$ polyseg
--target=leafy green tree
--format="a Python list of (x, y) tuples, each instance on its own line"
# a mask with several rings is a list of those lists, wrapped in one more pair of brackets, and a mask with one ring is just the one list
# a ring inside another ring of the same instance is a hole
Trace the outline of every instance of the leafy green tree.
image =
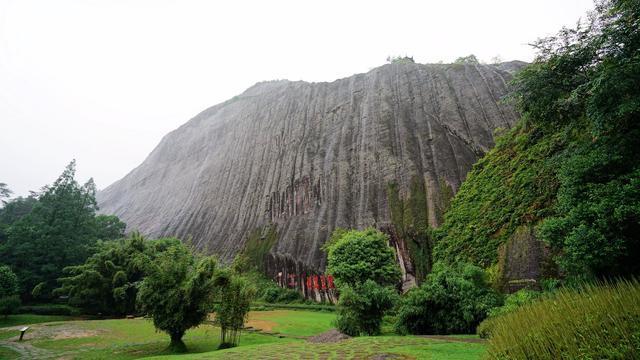
[(126, 224), (120, 220), (117, 216), (113, 215), (98, 215), (95, 217), (96, 227), (96, 238), (102, 240), (107, 240), (124, 238), (125, 232)]
[(382, 286), (371, 280), (367, 280), (362, 284), (355, 287), (347, 285), (340, 288), (340, 294), (337, 313), (336, 326), (341, 332), (351, 336), (368, 335), (380, 335), (382, 318), (386, 312), (393, 308), (399, 297), (393, 288), (386, 286)]
[(401, 334), (443, 334), (470, 333), (474, 332), (476, 327), (488, 314), (491, 309), (501, 304), (501, 296), (492, 289), (486, 280), (484, 271), (480, 268), (472, 265), (461, 263), (453, 267), (446, 266), (442, 263), (436, 263), (432, 272), (420, 286), (409, 291), (399, 304), (396, 329)]
[(176, 352), (186, 352), (186, 346), (181, 339), (187, 330), (200, 324), (204, 321), (212, 307), (215, 288), (214, 279), (216, 263), (212, 257), (195, 258), (184, 244), (170, 246), (150, 264), (148, 276), (144, 278), (139, 288), (137, 296), (137, 302), (142, 312), (152, 317), (155, 328), (169, 334), (171, 338), (170, 349)]
[(256, 290), (246, 279), (237, 275), (230, 271), (220, 271), (216, 276), (215, 284), (216, 286), (216, 297), (217, 303), (215, 307), (215, 323), (221, 327), (221, 339), (220, 348), (224, 348), (233, 347), (238, 345), (241, 331), (244, 327), (250, 308), (251, 302), (255, 298)]
[(375, 229), (370, 228), (363, 231), (338, 229), (332, 236), (331, 240), (323, 247), (328, 253), (327, 273), (331, 274), (334, 278), (340, 294), (338, 316), (336, 322), (338, 329), (345, 333), (356, 336), (362, 334), (374, 335), (379, 333), (383, 314), (392, 307), (395, 301), (395, 291), (393, 287), (399, 284), (401, 273), (393, 250), (388, 244), (388, 239), (386, 235)]
[(530, 125), (541, 128), (544, 137), (568, 127), (585, 135), (557, 158), (559, 184), (557, 197), (556, 215), (545, 220), (540, 227), (540, 236), (556, 250), (558, 261), (565, 273), (573, 277), (609, 277), (639, 273), (640, 242), (637, 235), (640, 230), (640, 158), (636, 152), (640, 147), (640, 82), (640, 2), (625, 0), (600, 1), (588, 24), (572, 29), (563, 29), (558, 35), (540, 40), (536, 43), (539, 53), (538, 59), (517, 77), (513, 98)]
[[(64, 267), (83, 263), (91, 253), (99, 235), (111, 234), (100, 225), (104, 223), (97, 221), (95, 214), (97, 207), (95, 197), (96, 189), (92, 178), (82, 186), (75, 179), (75, 161), (72, 161), (56, 181), (50, 186), (45, 186), (36, 201), (28, 200), (25, 207), (34, 205), (29, 213), (14, 218), (15, 220), (3, 230), (6, 239), (0, 246), (0, 262), (8, 264), (17, 272), (20, 283), (22, 298), (29, 299), (34, 294), (39, 294), (45, 299), (49, 297)], [(4, 216), (8, 213), (3, 211)]]
[(348, 285), (355, 286), (370, 279), (381, 285), (397, 285), (401, 277), (401, 273), (393, 250), (388, 244), (388, 238), (383, 232), (370, 228), (363, 231), (352, 230), (343, 233), (341, 237), (327, 246), (328, 256), (327, 273), (331, 274), (335, 279), (337, 286)]
[(146, 240), (138, 233), (133, 233), (129, 238), (113, 241), (99, 241), (97, 247), (97, 251), (82, 265), (71, 266), (64, 269), (65, 276), (58, 280), (62, 287), (53, 290), (55, 295), (68, 295), (70, 304), (81, 308), (88, 313), (99, 313), (111, 315), (119, 315), (134, 314), (136, 310), (136, 300), (139, 284), (149, 272), (150, 265), (158, 255), (168, 247), (179, 245), (180, 241), (174, 238), (154, 240)]
[(475, 55), (471, 54), (470, 55), (457, 58), (454, 63), (459, 64), (479, 64), (479, 61)]
[(20, 305), (20, 300), (17, 294), (18, 290), (18, 281), (17, 277), (9, 267), (3, 264), (0, 268), (0, 313), (6, 317), (9, 315), (14, 313)]

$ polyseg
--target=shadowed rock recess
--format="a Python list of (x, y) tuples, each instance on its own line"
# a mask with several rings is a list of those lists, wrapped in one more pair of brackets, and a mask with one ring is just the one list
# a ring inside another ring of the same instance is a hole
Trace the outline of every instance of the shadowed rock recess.
[[(493, 129), (512, 127), (518, 117), (512, 108), (499, 102), (513, 73), (525, 63), (511, 62), (498, 65), (455, 64), (451, 65), (388, 64), (361, 74), (327, 83), (279, 81), (261, 82), (228, 101), (209, 108), (166, 136), (141, 165), (97, 195), (101, 212), (115, 214), (128, 224), (128, 230), (137, 230), (151, 237), (174, 236), (190, 240), (197, 248), (216, 254), (226, 262), (248, 247), (257, 248), (260, 265), (269, 275), (323, 271), (327, 257), (320, 248), (335, 227), (358, 228), (373, 226), (391, 233), (408, 282), (414, 275), (410, 248), (402, 237), (405, 229), (423, 221), (426, 226), (438, 226), (449, 198), (456, 192), (474, 162), (493, 146)], [(391, 196), (412, 209), (414, 218), (409, 225), (406, 220), (407, 210), (402, 224), (392, 221)]]

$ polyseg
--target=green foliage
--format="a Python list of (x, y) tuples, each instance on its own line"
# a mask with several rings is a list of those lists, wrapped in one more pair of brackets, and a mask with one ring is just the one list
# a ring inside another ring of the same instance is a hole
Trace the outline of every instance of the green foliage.
[(236, 275), (229, 271), (221, 271), (216, 276), (215, 282), (217, 286), (217, 303), (215, 307), (215, 323), (221, 327), (221, 335), (220, 348), (225, 348), (238, 346), (241, 331), (244, 327), (251, 305), (256, 293), (256, 289), (244, 278)]
[[(431, 230), (428, 223), (429, 214), (427, 204), (426, 192), (423, 181), (417, 177), (413, 177), (411, 182), (408, 199), (404, 200), (400, 197), (397, 184), (393, 183), (388, 184), (387, 189), (387, 196), (391, 218), (395, 230), (400, 238), (405, 241), (409, 251), (409, 255), (415, 268), (416, 277), (419, 282), (423, 280), (426, 275), (431, 269), (432, 241)], [(444, 185), (443, 190), (448, 189)]]
[(346, 285), (340, 288), (340, 294), (337, 313), (336, 326), (341, 332), (352, 336), (367, 335), (379, 335), (384, 314), (394, 306), (397, 301), (398, 296), (393, 288), (386, 286), (382, 286), (369, 279), (362, 284), (356, 285)]
[(6, 317), (11, 314), (15, 313), (21, 303), (19, 297), (17, 296), (18, 290), (18, 279), (10, 267), (3, 265), (0, 268), (0, 313)]
[(436, 334), (469, 333), (474, 331), (476, 327), (488, 314), (491, 308), (498, 306), (501, 302), (501, 297), (487, 283), (483, 270), (473, 265), (460, 263), (454, 267), (449, 267), (437, 262), (432, 272), (420, 286), (409, 291), (399, 304), (397, 316), (396, 331), (402, 334)]
[(640, 357), (640, 285), (637, 280), (619, 282), (615, 284), (585, 285), (578, 290), (560, 289), (551, 296), (524, 306), (511, 313), (496, 318), (490, 340), (488, 352), (488, 359), (635, 359)]
[(470, 55), (461, 57), (459, 57), (453, 62), (456, 64), (479, 64), (479, 61), (475, 55), (471, 54)]
[(126, 224), (120, 220), (117, 216), (111, 215), (97, 215), (95, 218), (97, 231), (95, 237), (101, 240), (107, 240), (124, 238), (125, 233)]
[(564, 29), (556, 36), (539, 40), (535, 45), (539, 51), (537, 60), (518, 74), (515, 79), (511, 99), (523, 116), (516, 128), (497, 139), (497, 146), (475, 165), (456, 197), (439, 233), (434, 256), (450, 262), (467, 261), (487, 267), (497, 262), (497, 250), (513, 233), (519, 225), (538, 225), (538, 236), (550, 246), (562, 273), (572, 278), (621, 276), (640, 273), (640, 266), (636, 260), (640, 254), (640, 244), (636, 235), (640, 229), (640, 158), (636, 155), (640, 144), (640, 55), (639, 6), (637, 1), (600, 1), (588, 24), (574, 29)]
[(388, 56), (387, 59), (386, 59), (388, 63), (395, 64), (411, 64), (415, 63), (413, 57), (405, 56)]
[(487, 318), (479, 324), (476, 330), (477, 334), (482, 338), (486, 338), (490, 337), (492, 331), (497, 318), (503, 315), (513, 312), (523, 306), (531, 303), (536, 300), (541, 296), (540, 292), (527, 289), (522, 289), (514, 293), (507, 295), (503, 305), (498, 307), (493, 308), (490, 310)]
[(569, 128), (549, 136), (543, 136), (539, 130), (534, 128), (527, 129), (521, 124), (497, 139), (496, 146), (475, 164), (453, 200), (442, 226), (436, 230), (436, 243), (434, 247), (434, 258), (451, 263), (467, 262), (487, 268), (498, 261), (498, 248), (507, 241), (519, 226), (527, 224), (534, 224), (552, 213), (558, 185), (555, 175), (555, 162), (548, 160), (566, 148), (568, 140), (576, 137), (575, 132)]
[[(9, 198), (13, 192), (9, 189), (6, 183), (0, 183), (0, 199), (2, 199)], [(3, 204), (5, 203), (5, 200), (2, 200)]]
[(640, 144), (640, 125), (637, 120), (640, 115), (640, 32), (637, 25), (640, 21), (640, 6), (637, 1), (603, 1), (587, 26), (564, 30), (557, 36), (541, 40), (536, 44), (541, 51), (538, 61), (520, 74), (515, 84), (514, 98), (518, 107), (530, 120), (532, 124), (544, 130), (545, 135), (556, 133), (559, 128), (568, 126), (583, 131), (586, 136), (571, 149), (558, 158), (558, 176), (559, 184), (556, 213), (540, 225), (540, 237), (557, 250), (559, 266), (571, 277), (591, 276), (606, 277), (640, 273), (637, 260), (640, 250), (637, 234), (640, 229), (640, 158), (636, 155)]
[[(81, 264), (90, 255), (99, 235), (103, 235), (104, 231), (101, 227), (104, 223), (96, 220), (95, 213), (97, 209), (95, 198), (96, 187), (92, 179), (81, 186), (75, 179), (75, 161), (72, 161), (56, 181), (50, 186), (44, 187), (42, 193), (36, 199), (32, 197), (15, 201), (8, 204), (7, 209), (2, 211), (2, 217), (12, 222), (4, 226), (3, 235), (6, 239), (0, 246), (0, 262), (8, 264), (16, 271), (20, 281), (21, 293), (23, 298), (29, 299), (35, 286), (39, 286), (35, 293), (48, 298), (57, 278), (62, 275), (62, 269), (67, 266)], [(27, 214), (22, 213), (31, 208)]]
[(121, 315), (134, 314), (136, 310), (136, 299), (139, 284), (149, 272), (151, 264), (157, 256), (171, 246), (178, 246), (181, 242), (176, 239), (145, 240), (139, 233), (133, 233), (129, 238), (120, 240), (99, 242), (96, 251), (84, 264), (65, 268), (64, 272), (66, 276), (59, 279), (61, 287), (54, 290), (54, 294), (68, 296), (70, 305), (82, 308), (86, 313), (112, 315)]
[(214, 283), (214, 274), (216, 267), (215, 259), (208, 257), (195, 259), (186, 246), (181, 243), (172, 245), (156, 257), (149, 267), (149, 275), (145, 277), (139, 288), (137, 296), (137, 303), (142, 312), (152, 317), (155, 328), (169, 334), (171, 338), (170, 348), (174, 351), (179, 352), (187, 351), (182, 339), (187, 329), (200, 325), (206, 318), (211, 308), (215, 288)]
[(328, 247), (328, 256), (327, 273), (334, 276), (337, 286), (349, 285), (354, 286), (367, 280), (372, 280), (381, 285), (395, 285), (399, 282), (401, 273), (395, 258), (394, 250), (389, 247), (386, 235), (375, 229), (370, 228), (363, 231), (352, 230), (347, 232), (337, 241)]
[(276, 227), (273, 225), (272, 225), (257, 229), (250, 234), (245, 245), (242, 255), (244, 257), (243, 261), (244, 271), (256, 270), (260, 271), (264, 270), (264, 260), (273, 246), (276, 242), (278, 237)]

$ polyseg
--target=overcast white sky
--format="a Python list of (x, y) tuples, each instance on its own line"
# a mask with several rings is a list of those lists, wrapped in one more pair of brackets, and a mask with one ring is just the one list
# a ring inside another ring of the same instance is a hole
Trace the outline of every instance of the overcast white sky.
[(140, 164), (166, 133), (176, 128), (204, 109), (234, 96), (259, 81), (277, 79), (329, 81), (366, 71), (383, 64), (388, 55), (410, 55), (419, 63), (450, 62), (459, 56), (473, 53), (485, 62), (498, 55), (505, 60), (532, 60), (534, 53), (527, 44), (539, 37), (553, 34), (563, 26), (572, 26), (593, 7), (591, 0), (375, 1), (177, 1), (0, 0), (0, 182), (4, 182), (20, 196), (54, 181), (71, 159), (77, 159), (78, 179), (83, 181), (93, 176), (99, 188), (104, 188)]

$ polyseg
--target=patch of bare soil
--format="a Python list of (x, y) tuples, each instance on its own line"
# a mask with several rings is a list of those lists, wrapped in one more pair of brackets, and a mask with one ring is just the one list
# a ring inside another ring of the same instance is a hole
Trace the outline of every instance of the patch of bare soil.
[(52, 339), (58, 340), (59, 339), (65, 339), (78, 338), (89, 337), (98, 335), (98, 331), (93, 330), (89, 330), (74, 328), (68, 328), (64, 329), (60, 329), (53, 334)]
[(335, 329), (333, 329), (326, 332), (322, 333), (318, 335), (307, 338), (307, 341), (314, 343), (334, 343), (351, 338), (351, 337), (342, 333)]

